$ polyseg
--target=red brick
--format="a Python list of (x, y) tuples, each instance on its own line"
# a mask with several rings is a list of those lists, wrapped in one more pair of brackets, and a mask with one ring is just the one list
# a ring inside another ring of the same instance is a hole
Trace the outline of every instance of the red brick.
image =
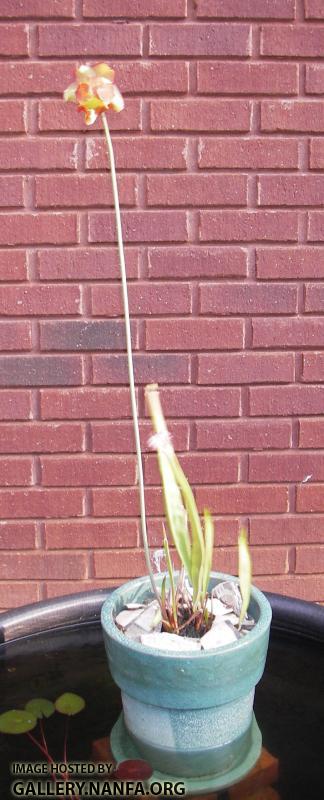
[[(84, 248), (43, 249), (38, 251), (39, 276), (41, 280), (97, 280), (114, 279), (120, 277), (120, 268), (118, 251), (114, 248), (101, 247)], [(132, 248), (125, 251), (127, 278), (137, 278), (139, 274), (139, 250)]]
[(294, 95), (298, 93), (298, 70), (297, 65), (291, 64), (260, 63), (224, 62), (205, 62), (198, 62), (197, 69), (198, 92), (205, 94), (215, 94), (282, 95)]
[(190, 417), (194, 418), (201, 417), (237, 417), (240, 413), (240, 390), (237, 388), (214, 388), (193, 386), (185, 388), (181, 387), (179, 388), (175, 387), (167, 389), (163, 388), (161, 393), (164, 412), (168, 418), (175, 417)]
[[(173, 313), (184, 314), (191, 312), (191, 289), (188, 283), (136, 283), (129, 286), (129, 303), (131, 315), (160, 315)], [(123, 308), (122, 293), (120, 284), (111, 284), (106, 287), (99, 285), (92, 288), (92, 315), (97, 316), (123, 316)]]
[(75, 0), (46, 0), (46, 4), (41, 0), (24, 0), (23, 4), (21, 0), (1, 0), (1, 17), (17, 18), (22, 17), (30, 18), (37, 17), (53, 17), (70, 18), (75, 16), (74, 10)]
[(33, 465), (32, 458), (23, 457), (15, 458), (8, 458), (0, 457), (0, 468), (2, 477), (1, 482), (2, 486), (30, 486), (33, 482), (33, 471), (32, 469)]
[(88, 454), (83, 456), (71, 457), (41, 457), (41, 483), (45, 486), (78, 486), (101, 485), (134, 485), (136, 474), (135, 460), (133, 456), (126, 457), (106, 456), (95, 456)]
[(289, 416), (317, 414), (322, 414), (324, 398), (324, 387), (320, 386), (306, 386), (295, 385), (284, 387), (252, 387), (250, 390), (250, 412), (252, 416)]
[(302, 517), (285, 515), (284, 517), (257, 517), (250, 520), (250, 543), (260, 545), (275, 544), (273, 545), (284, 543), (290, 544), (308, 542), (319, 542), (323, 541), (324, 529), (324, 518), (319, 516), (315, 517), (307, 516)]
[(256, 481), (263, 482), (282, 482), (287, 481), (302, 482), (310, 476), (312, 481), (320, 480), (324, 480), (324, 460), (321, 454), (296, 452), (277, 454), (251, 454), (249, 457), (249, 480), (252, 482)]
[(38, 518), (83, 516), (83, 490), (79, 489), (70, 489), (66, 491), (63, 489), (47, 489), (31, 488), (27, 490), (20, 489), (14, 490), (0, 490), (0, 512), (2, 517), (13, 518)]
[(274, 354), (263, 353), (243, 352), (232, 354), (205, 354), (198, 356), (198, 384), (220, 384), (281, 383), (294, 382), (294, 354)]
[(239, 349), (243, 344), (243, 322), (239, 320), (199, 319), (182, 319), (178, 318), (165, 320), (148, 320), (146, 324), (146, 350), (158, 349), (169, 350), (196, 350), (217, 348), (222, 349)]
[[(145, 384), (156, 381), (157, 376), (161, 384), (170, 383), (189, 383), (190, 356), (182, 354), (135, 354), (133, 358), (136, 384)], [(96, 355), (92, 357), (93, 369), (93, 382), (96, 384), (129, 384), (127, 361), (126, 355)]]
[[(91, 175), (61, 175), (36, 177), (36, 196), (35, 203), (36, 207), (54, 207), (107, 206), (113, 206), (113, 197), (110, 176), (106, 174), (102, 175)], [(121, 205), (132, 206), (136, 204), (137, 186), (135, 175), (122, 175), (118, 179), (119, 199)]]
[(45, 213), (39, 214), (32, 213), (16, 214), (1, 214), (0, 243), (5, 245), (34, 244), (48, 243), (53, 244), (72, 243), (77, 241), (77, 235), (76, 214), (68, 214), (53, 213), (49, 214)]
[(285, 139), (270, 137), (243, 139), (236, 137), (214, 137), (210, 138), (200, 139), (199, 148), (199, 168), (225, 168), (260, 169), (276, 168), (283, 169), (296, 169), (298, 165), (298, 141), (294, 139)]
[[(164, 137), (158, 140), (153, 136), (142, 136), (140, 137), (114, 138), (114, 149), (117, 169), (137, 169), (141, 171), (145, 169), (154, 170), (165, 169), (186, 169), (186, 161), (187, 140), (182, 137)], [(107, 154), (105, 142), (97, 138), (87, 138), (86, 144), (87, 148), (86, 155), (87, 169), (103, 169), (107, 164)], [(176, 74), (174, 68), (172, 74)]]
[[(180, 462), (186, 476), (191, 484), (196, 484), (207, 483), (211, 484), (218, 483), (234, 483), (238, 480), (239, 462), (238, 456), (230, 454), (188, 453), (180, 457)], [(146, 485), (161, 485), (161, 480), (156, 455), (145, 456), (144, 468)]]
[[(19, 61), (1, 62), (0, 67), (1, 95), (16, 94), (25, 96), (35, 94), (62, 94), (68, 79), (69, 71), (71, 68), (69, 63), (55, 63), (55, 69), (53, 69), (53, 64), (50, 62), (29, 61)], [(56, 146), (57, 153), (59, 143), (57, 141)], [(28, 147), (28, 142), (22, 144)]]
[(247, 199), (247, 176), (227, 174), (207, 175), (164, 175), (147, 177), (147, 197), (149, 206), (195, 206), (208, 205), (235, 206), (246, 205)]
[(84, 0), (84, 4), (83, 13), (84, 17), (93, 17), (97, 19), (101, 17), (106, 18), (129, 18), (166, 17), (186, 17), (186, 0), (165, 0), (161, 6), (161, 0), (110, 0), (109, 5), (103, 0)]
[[(264, 571), (264, 565), (267, 564), (267, 572), (270, 573), (282, 572), (286, 571), (286, 566), (287, 562), (286, 555), (286, 549), (282, 548), (267, 550), (265, 548), (261, 550), (259, 548), (252, 552), (254, 574), (262, 574)], [(236, 548), (225, 549), (217, 547), (214, 549), (213, 568), (229, 574), (237, 574), (238, 570), (238, 560)]]
[(291, 425), (290, 421), (274, 421), (260, 420), (239, 419), (232, 421), (199, 421), (196, 423), (197, 437), (197, 449), (242, 450), (282, 449), (291, 445)]
[[(101, 452), (126, 453), (135, 452), (135, 445), (133, 423), (129, 422), (106, 422), (92, 423), (91, 427), (92, 437), (92, 448), (93, 452)], [(170, 424), (170, 431), (172, 438), (173, 444), (177, 452), (182, 452), (189, 449), (189, 422), (174, 422)], [(150, 450), (148, 441), (152, 433), (152, 428), (150, 422), (140, 421), (140, 428), (141, 448), (143, 452)]]
[(33, 284), (35, 285), (19, 286), (0, 286), (0, 314), (5, 315), (16, 315), (20, 316), (31, 315), (80, 314), (80, 290), (78, 286), (70, 285), (55, 286)]
[(200, 313), (214, 313), (218, 315), (239, 314), (272, 314), (293, 313), (297, 311), (297, 288), (278, 284), (243, 284), (226, 282), (226, 284), (207, 283), (200, 286)]
[(252, 241), (257, 240), (280, 241), (296, 241), (298, 236), (298, 220), (296, 212), (284, 211), (248, 211), (239, 210), (235, 211), (205, 211), (201, 212), (200, 238), (204, 241)]
[(309, 206), (323, 205), (324, 197), (324, 180), (321, 176), (309, 175), (290, 176), (270, 175), (259, 177), (259, 190), (258, 201), (261, 206)]
[(2, 421), (15, 419), (20, 420), (30, 419), (31, 415), (31, 401), (32, 397), (30, 391), (22, 390), (12, 390), (0, 389), (0, 420)]
[(291, 576), (284, 577), (276, 576), (267, 578), (267, 577), (258, 578), (254, 582), (261, 590), (274, 592), (292, 597), (296, 597), (308, 601), (323, 601), (324, 595), (324, 581), (323, 576)]
[(84, 56), (89, 57), (109, 53), (110, 59), (113, 55), (132, 56), (140, 56), (142, 52), (142, 45), (141, 26), (137, 24), (90, 24), (85, 23), (81, 24), (65, 24), (64, 26), (57, 24), (39, 26), (39, 56), (57, 56), (58, 52), (62, 56)]
[(94, 558), (94, 565), (95, 577), (104, 578), (132, 578), (140, 576), (146, 573), (146, 565), (143, 551), (137, 550), (124, 551), (112, 550), (113, 551), (100, 552), (100, 554), (95, 553)]
[(77, 587), (77, 592), (84, 593), (100, 589), (105, 589), (109, 586), (117, 588), (118, 583), (117, 579), (112, 580), (107, 579), (103, 580), (78, 580), (77, 585), (75, 581), (61, 581), (57, 580), (53, 581), (49, 581), (45, 583), (45, 593), (47, 599), (59, 597), (65, 595), (74, 594)]
[(309, 484), (305, 484), (297, 487), (296, 510), (301, 513), (306, 512), (324, 512), (324, 485), (322, 484), (313, 485)]
[(288, 487), (283, 485), (265, 486), (239, 484), (231, 487), (198, 487), (196, 491), (197, 502), (199, 507), (207, 507), (212, 512), (219, 514), (272, 513), (288, 511)]
[(45, 532), (46, 548), (52, 550), (81, 549), (117, 547), (120, 548), (131, 547), (135, 547), (137, 543), (138, 526), (136, 520), (106, 520), (104, 521), (92, 519), (60, 522), (58, 521), (49, 521), (45, 523)]
[(312, 347), (324, 344), (324, 319), (316, 317), (310, 318), (297, 317), (292, 319), (280, 318), (274, 323), (273, 319), (253, 320), (253, 347)]
[(34, 549), (36, 545), (36, 522), (21, 522), (17, 523), (5, 522), (0, 522), (0, 549), (9, 550), (17, 550)]
[(222, 131), (226, 132), (235, 131), (249, 131), (250, 125), (251, 102), (243, 100), (208, 99), (182, 100), (177, 99), (166, 102), (156, 100), (151, 102), (151, 130), (156, 131)]
[[(28, 38), (27, 25), (12, 23), (7, 25), (1, 24), (0, 27), (0, 56), (28, 56)], [(1, 11), (1, 17), (2, 15), (2, 9)]]
[(82, 425), (65, 423), (59, 424), (50, 424), (36, 421), (31, 423), (15, 424), (2, 424), (0, 428), (0, 453), (16, 453), (25, 452), (29, 453), (56, 452), (76, 452), (84, 450), (84, 434)]
[[(0, 139), (0, 159), (2, 164), (5, 164), (6, 169), (37, 169), (37, 171), (54, 169), (59, 168), (72, 170), (76, 168), (75, 153), (75, 140), (65, 138), (60, 140), (51, 138), (42, 139), (31, 137), (25, 140), (20, 138)], [(1, 64), (0, 66), (0, 80), (1, 78)]]
[(49, 390), (45, 389), (41, 391), (41, 415), (42, 419), (85, 419), (89, 418), (118, 419), (130, 417), (131, 413), (129, 390), (121, 388), (90, 388), (87, 387), (70, 390)]
[(322, 4), (322, 0), (305, 0), (305, 19), (324, 19), (324, 9)]
[(30, 322), (25, 321), (21, 322), (0, 322), (0, 351), (30, 350), (32, 344), (31, 331), (31, 326)]
[(15, 248), (15, 250), (0, 250), (0, 281), (22, 281), (27, 279), (27, 263), (26, 252)]
[(2, 132), (25, 132), (25, 103), (21, 100), (4, 100), (0, 102), (0, 128)]
[(14, 581), (7, 582), (1, 581), (0, 586), (0, 603), (1, 607), (16, 608), (26, 604), (34, 603), (40, 600), (40, 587), (38, 583), (34, 582), (27, 582), (25, 581), (21, 583)]
[[(39, 112), (38, 119), (40, 131), (84, 131), (86, 126), (82, 114), (78, 114), (75, 105), (68, 105), (62, 100), (50, 99), (44, 99), (39, 102)], [(112, 131), (117, 130), (127, 131), (128, 130), (135, 131), (141, 129), (141, 99), (128, 99), (125, 109), (122, 114), (114, 114), (109, 117), (109, 125)], [(102, 128), (102, 121), (98, 119), (93, 130), (97, 130)], [(0, 111), (0, 121), (1, 119), (1, 109)]]
[(323, 53), (324, 39), (324, 29), (318, 26), (302, 25), (293, 24), (295, 25), (268, 25), (262, 29), (261, 38), (261, 55), (272, 56), (305, 57), (321, 57)]
[(150, 248), (148, 253), (149, 263), (149, 278), (166, 278), (181, 274), (181, 278), (204, 277), (245, 277), (247, 273), (247, 253), (243, 248), (235, 247), (203, 247), (186, 245), (185, 247), (179, 248), (158, 247)]
[[(299, 421), (299, 447), (306, 448), (324, 448), (324, 419), (305, 419)], [(322, 357), (324, 362), (324, 353)], [(324, 371), (323, 374), (323, 380), (324, 378)]]
[(315, 284), (307, 284), (305, 288), (305, 311), (313, 313), (314, 312), (324, 312), (324, 283), (319, 283)]
[[(324, 138), (320, 138), (316, 139), (310, 139), (310, 154), (309, 159), (310, 165), (310, 169), (324, 169)], [(323, 90), (324, 93), (324, 87)]]
[[(324, 219), (324, 214), (321, 212), (315, 212), (309, 212), (308, 217), (308, 236), (307, 234), (308, 241), (324, 241), (324, 225), (323, 227)], [(324, 276), (322, 272), (321, 277)]]
[(292, 19), (295, 15), (295, 4), (294, 0), (267, 0), (266, 4), (261, 0), (244, 0), (244, 4), (239, 0), (197, 0), (197, 17), (232, 18), (239, 18)]
[(49, 579), (64, 578), (76, 579), (85, 577), (86, 573), (86, 555), (79, 553), (66, 554), (68, 553), (54, 554), (39, 551), (34, 553), (9, 553), (2, 556), (1, 563), (3, 578), (22, 579)]
[(6, 356), (0, 357), (0, 386), (10, 386), (73, 385), (82, 383), (83, 378), (82, 359), (78, 356), (45, 356), (37, 355), (31, 356)]
[[(76, 321), (68, 320), (70, 321), (44, 322), (40, 323), (40, 341), (42, 350), (78, 351), (95, 350), (124, 350), (126, 345), (124, 320), (80, 320)], [(138, 334), (136, 323), (132, 322), (132, 339), (134, 348), (138, 347)]]
[(159, 61), (142, 61), (138, 62), (119, 62), (114, 64), (118, 78), (118, 86), (123, 94), (153, 94), (163, 92), (168, 93), (187, 93), (189, 86), (189, 64), (184, 61), (175, 61), (163, 60), (163, 70)]
[(308, 546), (306, 547), (301, 546), (296, 548), (296, 572), (305, 573), (320, 573), (324, 571), (324, 546)]
[(253, 566), (253, 575), (264, 574), (283, 574), (288, 572), (288, 549), (284, 547), (268, 547), (257, 548), (251, 547), (251, 554)]
[(258, 279), (284, 279), (293, 280), (307, 278), (318, 278), (323, 276), (324, 264), (324, 252), (322, 247), (315, 247), (281, 248), (261, 248), (257, 248), (256, 254), (257, 274)]
[(307, 94), (315, 94), (313, 95), (323, 94), (324, 90), (324, 70), (323, 65), (319, 64), (312, 65), (306, 65), (306, 75), (305, 86)]
[[(125, 242), (162, 241), (187, 241), (187, 217), (185, 211), (145, 211), (136, 212), (130, 211), (123, 212), (123, 235)], [(89, 214), (89, 242), (114, 242), (116, 239), (115, 224), (115, 216), (113, 212), (94, 212)]]
[(324, 353), (322, 352), (317, 353), (313, 352), (303, 353), (303, 364), (302, 379), (307, 382), (320, 382), (324, 381)]
[(194, 57), (200, 55), (239, 56), (249, 56), (251, 51), (250, 34), (250, 27), (246, 25), (202, 23), (197, 23), (183, 25), (175, 23), (168, 24), (167, 23), (150, 25), (149, 56), (178, 55)]
[(283, 101), (262, 101), (261, 106), (261, 131), (278, 131), (307, 132), (324, 132), (324, 110), (322, 102), (318, 101), (292, 100), (287, 100)]
[[(139, 496), (138, 487), (123, 488), (96, 488), (92, 490), (94, 515), (98, 517), (139, 517)], [(161, 516), (163, 512), (162, 494), (160, 488), (148, 487), (145, 492), (146, 508), (148, 514), (154, 516)]]
[(23, 190), (23, 178), (19, 176), (6, 176), (0, 176), (0, 206), (5, 207), (20, 207), (24, 205)]

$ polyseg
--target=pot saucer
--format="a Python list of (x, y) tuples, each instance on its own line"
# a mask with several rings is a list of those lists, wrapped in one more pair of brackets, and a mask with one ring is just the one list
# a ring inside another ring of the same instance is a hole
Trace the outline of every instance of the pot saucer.
[[(262, 746), (262, 736), (253, 713), (251, 732), (251, 746), (245, 758), (237, 765), (232, 769), (219, 775), (200, 776), (196, 778), (183, 778), (154, 770), (149, 783), (158, 782), (170, 781), (174, 784), (179, 783), (184, 784), (187, 795), (203, 794), (211, 791), (224, 789), (240, 781), (254, 766), (260, 755)], [(142, 759), (126, 728), (124, 721), (123, 713), (121, 713), (111, 732), (110, 737), (111, 750), (117, 763), (128, 759)]]

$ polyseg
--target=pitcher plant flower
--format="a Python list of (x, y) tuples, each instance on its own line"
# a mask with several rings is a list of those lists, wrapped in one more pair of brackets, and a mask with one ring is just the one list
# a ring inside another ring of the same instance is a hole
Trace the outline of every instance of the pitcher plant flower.
[(123, 110), (124, 106), (124, 101), (122, 96), (114, 81), (115, 72), (108, 64), (103, 63), (99, 63), (92, 66), (86, 64), (79, 66), (76, 70), (76, 79), (74, 83), (70, 84), (64, 92), (64, 100), (67, 102), (72, 102), (78, 105), (78, 110), (84, 112), (86, 125), (91, 125), (95, 122), (99, 115), (110, 109), (119, 112)]
[(127, 281), (119, 199), (114, 153), (106, 113), (109, 109), (118, 112), (122, 111), (124, 107), (124, 100), (114, 81), (114, 71), (107, 63), (98, 63), (94, 65), (84, 64), (76, 68), (76, 80), (64, 92), (63, 97), (66, 102), (75, 102), (78, 106), (78, 110), (84, 112), (86, 125), (92, 125), (100, 115), (102, 121), (107, 147), (112, 185), (115, 214), (123, 300), (129, 382), (138, 473), (141, 528), (146, 563), (153, 591), (159, 597), (157, 588), (151, 564), (147, 534), (143, 467), (136, 400), (131, 334)]

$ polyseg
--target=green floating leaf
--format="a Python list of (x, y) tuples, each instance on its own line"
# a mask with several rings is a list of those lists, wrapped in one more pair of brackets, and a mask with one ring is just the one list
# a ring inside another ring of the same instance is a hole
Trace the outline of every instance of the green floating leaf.
[(32, 712), (38, 719), (42, 719), (43, 717), (48, 718), (55, 712), (55, 708), (54, 704), (50, 701), (44, 698), (34, 698), (27, 702), (25, 706), (25, 710)]
[(64, 714), (68, 716), (73, 716), (77, 714), (83, 710), (85, 706), (85, 702), (82, 697), (74, 693), (64, 693), (56, 700), (55, 705), (56, 710), (60, 713)]
[(251, 592), (252, 572), (252, 566), (247, 537), (247, 532), (243, 527), (240, 532), (238, 540), (239, 562), (239, 577), (240, 589), (242, 597), (242, 606), (239, 621), (239, 625), (241, 626), (249, 605)]
[(37, 719), (35, 715), (28, 711), (20, 709), (13, 709), (0, 715), (0, 730), (2, 733), (13, 734), (23, 734), (28, 732), (35, 728), (37, 724)]

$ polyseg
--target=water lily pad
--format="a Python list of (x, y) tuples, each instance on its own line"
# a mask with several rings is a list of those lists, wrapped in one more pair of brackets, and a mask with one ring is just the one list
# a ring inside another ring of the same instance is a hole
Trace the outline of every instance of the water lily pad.
[(34, 729), (37, 724), (37, 719), (35, 715), (29, 711), (18, 709), (13, 709), (0, 715), (0, 730), (2, 733), (13, 734), (21, 734), (26, 733)]
[(84, 699), (80, 696), (74, 693), (64, 693), (57, 699), (55, 703), (55, 707), (58, 712), (69, 716), (73, 716), (80, 712), (84, 709), (85, 705)]
[(38, 719), (42, 719), (43, 717), (48, 718), (55, 712), (55, 708), (54, 704), (50, 701), (44, 698), (32, 698), (25, 706), (25, 710), (33, 713)]
[(138, 781), (143, 780), (148, 780), (153, 773), (152, 766), (143, 760), (130, 759), (120, 762), (114, 771), (113, 775), (114, 779), (123, 780), (129, 780), (133, 779)]

